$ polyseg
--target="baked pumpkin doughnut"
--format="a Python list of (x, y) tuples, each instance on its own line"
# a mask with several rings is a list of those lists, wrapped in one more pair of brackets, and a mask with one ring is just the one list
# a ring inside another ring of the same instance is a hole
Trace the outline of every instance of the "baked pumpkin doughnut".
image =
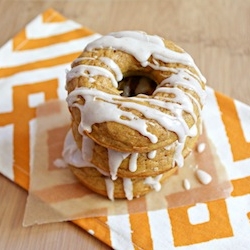
[(177, 157), (175, 149), (175, 144), (168, 147), (161, 148), (147, 153), (135, 153), (121, 152), (106, 148), (94, 142), (89, 138), (87, 136), (83, 136), (83, 140), (81, 149), (83, 158), (105, 172), (109, 173), (112, 179), (116, 179), (117, 176), (123, 178), (133, 178), (137, 177), (142, 178), (159, 175), (169, 170), (175, 166), (182, 166), (184, 158), (191, 152), (196, 143), (197, 137), (191, 137), (187, 138), (185, 146), (182, 152), (182, 157)]
[(137, 198), (146, 194), (153, 190), (158, 191), (161, 189), (161, 185), (166, 181), (168, 177), (172, 175), (177, 171), (177, 167), (175, 167), (158, 176), (142, 178), (122, 178), (118, 177), (116, 180), (112, 180), (109, 175), (104, 175), (103, 173), (99, 172), (97, 168), (91, 167), (86, 167), (78, 168), (73, 166), (69, 166), (71, 170), (81, 183), (88, 188), (96, 193), (100, 194), (107, 197), (111, 200), (118, 199), (124, 199), (132, 200), (133, 198)]
[[(151, 190), (152, 186), (148, 184), (148, 180), (158, 180), (158, 184), (162, 183), (180, 167), (184, 166), (184, 159), (194, 148), (202, 129), (201, 111), (204, 103), (205, 93), (205, 80), (189, 54), (170, 41), (157, 36), (148, 35), (144, 32), (132, 31), (123, 31), (106, 35), (88, 44), (82, 53), (72, 64), (71, 70), (67, 72), (67, 81), (66, 88), (68, 92), (67, 100), (72, 119), (72, 127), (65, 140), (63, 155), (65, 160), (70, 166), (71, 170), (81, 182), (92, 190), (110, 198), (125, 198), (130, 199), (145, 194)], [(110, 193), (110, 184), (114, 193)]]
[[(159, 149), (170, 145), (176, 142), (176, 150), (182, 152), (187, 138), (196, 136), (198, 132), (197, 122), (200, 118), (200, 112), (203, 104), (205, 93), (205, 80), (190, 55), (173, 43), (158, 36), (151, 36), (143, 32), (131, 31), (123, 31), (106, 35), (88, 44), (80, 56), (72, 64), (72, 68), (67, 74), (68, 105), (72, 115), (73, 131), (80, 147), (81, 143), (81, 135), (85, 134), (101, 146), (118, 151), (143, 153)], [(139, 76), (149, 79), (155, 83), (155, 88), (150, 95), (140, 94), (133, 96), (123, 96), (122, 82), (127, 78)]]
[(64, 149), (62, 154), (65, 161), (69, 166), (71, 170), (81, 183), (88, 188), (96, 193), (106, 196), (112, 200), (118, 198), (126, 198), (129, 200), (144, 195), (150, 191), (153, 190), (159, 191), (161, 189), (161, 185), (166, 181), (168, 177), (175, 173), (177, 171), (177, 167), (173, 167), (161, 174), (152, 176), (131, 178), (121, 177), (112, 178), (110, 171), (105, 171), (99, 168), (89, 161), (92, 157), (93, 152), (92, 150), (94, 143), (91, 147), (91, 142), (84, 145), (89, 147), (81, 151), (78, 147), (75, 141), (71, 129), (67, 134), (64, 144)]

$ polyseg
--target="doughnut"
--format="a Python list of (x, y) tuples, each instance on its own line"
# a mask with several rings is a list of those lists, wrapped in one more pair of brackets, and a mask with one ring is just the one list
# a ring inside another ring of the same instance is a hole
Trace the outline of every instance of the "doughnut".
[(64, 160), (68, 163), (70, 168), (72, 172), (79, 180), (85, 186), (96, 193), (107, 197), (111, 200), (125, 198), (131, 200), (135, 197), (139, 197), (146, 194), (152, 190), (160, 191), (161, 185), (166, 179), (177, 171), (177, 167), (173, 167), (161, 174), (152, 176), (131, 178), (119, 177), (113, 178), (109, 171), (104, 171), (93, 164), (89, 160), (92, 156), (92, 147), (88, 148), (85, 152), (81, 152), (77, 145), (75, 141), (71, 129), (67, 134), (64, 145), (63, 156)]
[[(193, 149), (202, 131), (202, 119), (201, 114), (206, 95), (206, 80), (199, 70), (191, 56), (181, 48), (171, 41), (156, 35), (150, 35), (140, 31), (120, 31), (105, 35), (89, 43), (78, 57), (71, 63), (71, 68), (66, 75), (67, 102), (72, 119), (72, 136), (82, 155), (91, 152), (91, 159), (87, 157), (88, 164), (79, 165), (80, 161), (70, 165), (79, 169), (73, 173), (79, 175), (80, 169), (84, 172), (83, 177), (91, 171), (84, 168), (90, 167), (97, 171), (108, 173), (109, 178), (120, 183), (123, 178), (131, 178), (135, 184), (137, 179), (151, 178), (170, 172), (175, 168), (184, 166), (184, 160)], [(91, 147), (84, 144), (89, 140)]]
[(70, 168), (84, 186), (96, 193), (107, 197), (111, 200), (118, 199), (124, 199), (131, 200), (134, 198), (138, 198), (148, 193), (153, 190), (158, 191), (161, 189), (161, 184), (166, 181), (168, 177), (175, 173), (178, 167), (173, 168), (170, 170), (160, 175), (152, 177), (140, 178), (118, 178), (115, 180), (110, 179), (108, 175), (101, 174), (96, 168), (90, 167), (78, 168), (70, 165)]
[[(106, 35), (88, 44), (78, 59), (73, 62), (72, 68), (67, 74), (67, 89), (69, 93), (68, 101), (74, 122), (79, 130), (75, 133), (86, 134), (102, 146), (125, 152), (145, 152), (154, 150), (171, 144), (177, 140), (183, 145), (187, 136), (192, 136), (196, 127), (196, 122), (199, 117), (204, 98), (205, 80), (189, 55), (173, 43), (157, 36), (148, 35), (142, 32), (130, 31), (123, 31)], [(119, 82), (130, 76), (144, 76), (156, 82), (156, 88), (151, 95), (139, 94), (135, 96), (121, 96), (121, 90), (119, 90)]]
[[(82, 157), (100, 169), (106, 172), (109, 172), (113, 180), (117, 177), (123, 177), (128, 178), (153, 176), (161, 174), (171, 169), (176, 165), (182, 165), (175, 156), (175, 144), (153, 151), (146, 153), (135, 153), (121, 152), (106, 148), (96, 143), (91, 139), (84, 135), (82, 139)], [(186, 145), (182, 153), (181, 160), (185, 158), (192, 150), (186, 146), (188, 145), (192, 147), (195, 146), (196, 137), (192, 138), (188, 138), (186, 141)], [(88, 148), (85, 153), (85, 149)]]

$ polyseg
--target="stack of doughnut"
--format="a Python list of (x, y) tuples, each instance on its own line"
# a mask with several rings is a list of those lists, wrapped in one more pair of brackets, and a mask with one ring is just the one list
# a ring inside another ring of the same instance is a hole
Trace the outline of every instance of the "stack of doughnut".
[(75, 176), (88, 188), (112, 200), (118, 198), (125, 198), (129, 200), (146, 194), (151, 190), (160, 190), (163, 182), (176, 172), (177, 168), (183, 166), (184, 160), (193, 149), (202, 130), (201, 112), (205, 97), (205, 80), (190, 55), (172, 42), (155, 35), (150, 35), (140, 31), (119, 31), (103, 36), (89, 43), (78, 58), (72, 64), (71, 70), (67, 72), (67, 81), (66, 88), (68, 92), (67, 102), (72, 118), (72, 126), (65, 140), (63, 155)]

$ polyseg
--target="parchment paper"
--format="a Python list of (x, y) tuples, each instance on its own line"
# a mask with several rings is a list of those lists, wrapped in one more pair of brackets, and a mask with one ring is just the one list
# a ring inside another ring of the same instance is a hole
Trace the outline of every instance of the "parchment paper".
[[(106, 198), (92, 192), (80, 184), (67, 167), (58, 168), (58, 163), (63, 163), (61, 154), (63, 147), (64, 138), (70, 127), (70, 116), (66, 102), (57, 100), (44, 103), (37, 109), (36, 130), (34, 131), (36, 139), (33, 144), (31, 162), (30, 184), (23, 223), (24, 226), (29, 226), (35, 224), (49, 223), (53, 222), (70, 221), (80, 218), (113, 215), (118, 214), (137, 213), (188, 205), (229, 197), (232, 190), (232, 186), (227, 176), (225, 169), (217, 155), (214, 147), (205, 132), (205, 127), (203, 134), (200, 138), (199, 143), (206, 143), (206, 148), (202, 153), (198, 153), (196, 150), (186, 159), (185, 166), (179, 169), (177, 174), (171, 177), (162, 187), (161, 191), (157, 192), (153, 191), (145, 196), (131, 201), (123, 200), (119, 200), (111, 201)], [(207, 185), (201, 184), (196, 177), (195, 172), (197, 168), (205, 171), (212, 176), (212, 181)], [(184, 178), (189, 179), (191, 186), (190, 190), (186, 190), (183, 185)]]

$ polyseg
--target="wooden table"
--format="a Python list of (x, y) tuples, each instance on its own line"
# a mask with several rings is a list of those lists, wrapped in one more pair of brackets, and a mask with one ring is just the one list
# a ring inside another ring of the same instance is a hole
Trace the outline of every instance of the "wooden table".
[[(0, 28), (1, 32), (0, 39), (0, 46), (13, 36), (37, 15), (48, 8), (52, 7), (66, 16), (99, 33), (104, 34), (111, 31), (130, 29), (144, 30), (149, 33), (158, 34), (173, 40), (191, 54), (207, 79), (208, 85), (223, 93), (246, 103), (250, 104), (250, 25), (250, 1), (246, 0), (205, 0), (201, 1), (197, 0), (142, 0), (53, 0), (49, 1), (43, 0), (0, 0)], [(23, 228), (22, 223), (27, 193), (0, 174), (0, 249), (61, 249), (111, 249), (72, 223), (59, 223)]]

